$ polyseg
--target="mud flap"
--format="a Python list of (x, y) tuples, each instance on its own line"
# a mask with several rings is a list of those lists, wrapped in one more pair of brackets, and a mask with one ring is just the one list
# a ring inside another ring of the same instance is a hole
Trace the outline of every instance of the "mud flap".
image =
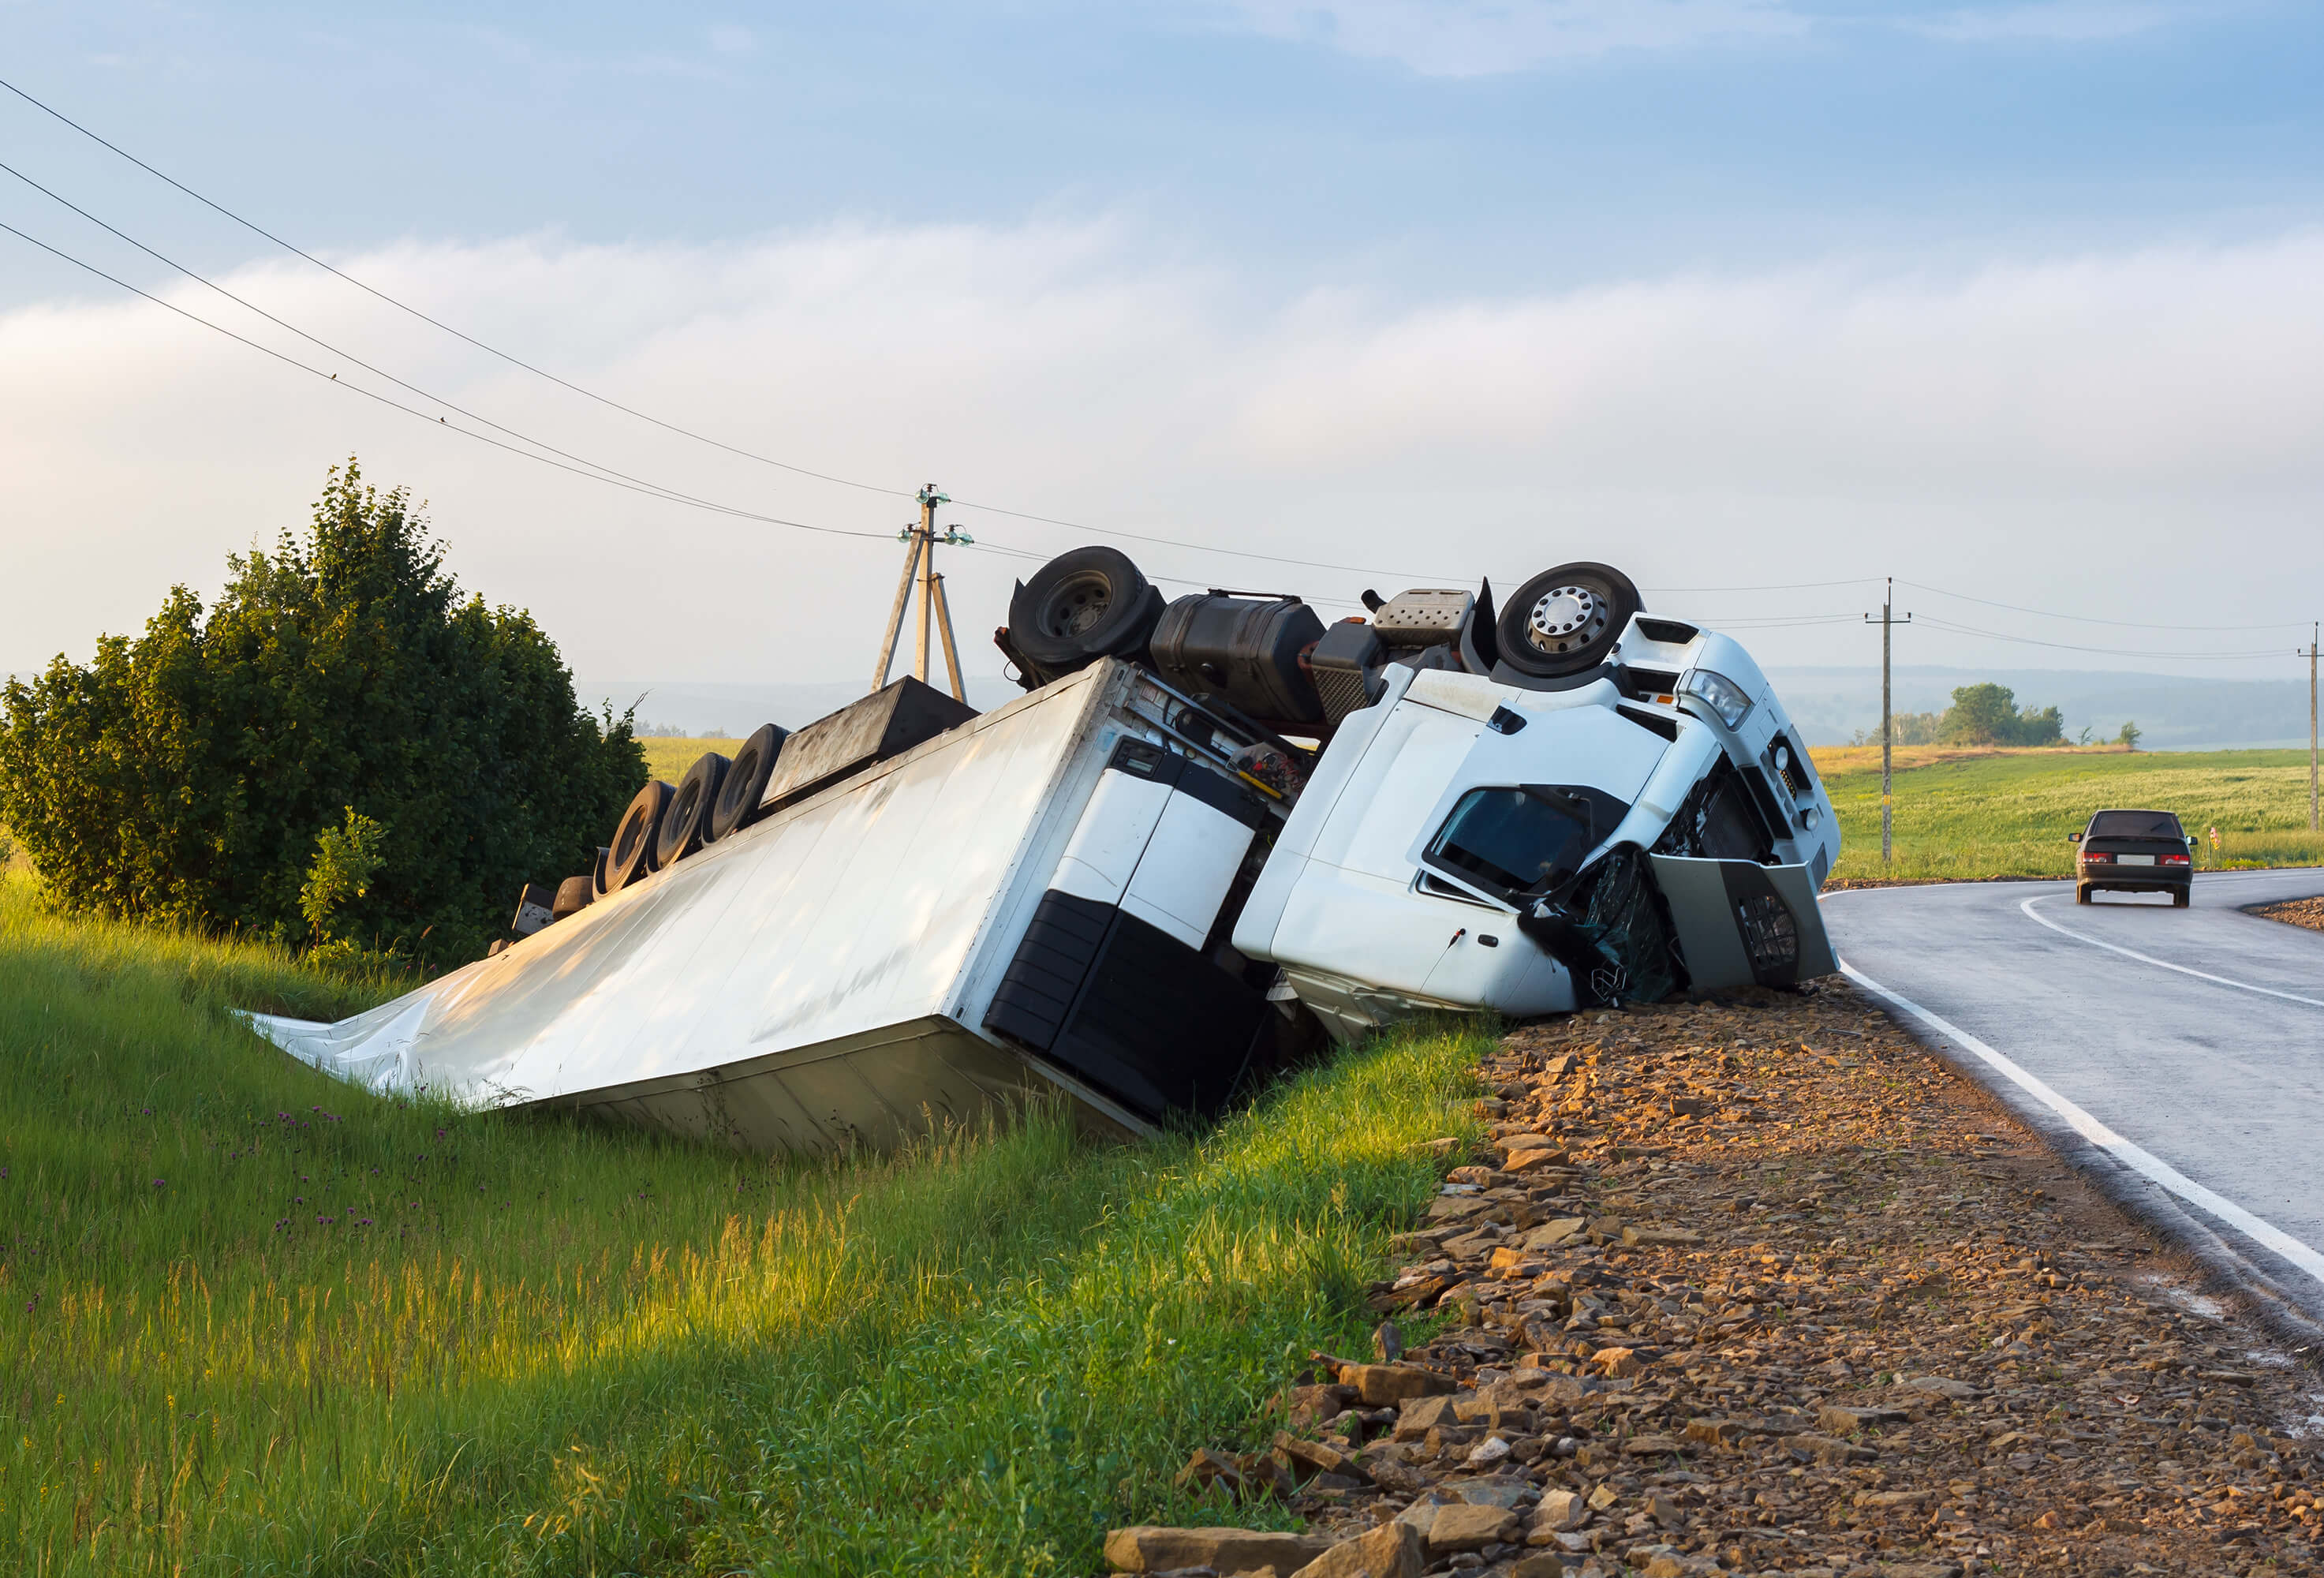
[(1692, 986), (1701, 991), (1749, 984), (1784, 986), (1835, 972), (1839, 966), (1821, 920), (1813, 876), (1805, 865), (1763, 866), (1752, 862), (1655, 854), (1650, 857), (1655, 882), (1665, 897)]

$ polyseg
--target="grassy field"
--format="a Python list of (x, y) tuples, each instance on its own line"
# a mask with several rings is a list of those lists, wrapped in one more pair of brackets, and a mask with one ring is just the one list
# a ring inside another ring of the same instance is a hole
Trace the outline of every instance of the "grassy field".
[(676, 784), (689, 766), (703, 755), (714, 751), (733, 758), (743, 741), (706, 738), (652, 736), (640, 739), (645, 753), (650, 777)]
[[(2204, 868), (2324, 863), (2324, 840), (2308, 831), (2308, 761), (2305, 752), (2136, 752), (2089, 749), (1976, 751), (1917, 746), (1896, 751), (1892, 807), (1896, 862), (1884, 872), (1879, 857), (1879, 752), (1874, 747), (1812, 751), (1840, 819), (1845, 847), (1834, 878), (1971, 878), (2001, 875), (2070, 877), (2072, 868), (2068, 834), (2082, 827), (2092, 811), (2112, 806), (2172, 810), (2202, 842), (2198, 863)], [(2214, 853), (2207, 831), (2218, 826), (2222, 847)]]
[(239, 1027), (232, 1005), (328, 1017), (381, 995), (384, 983), (320, 980), (278, 954), (50, 917), (23, 874), (0, 888), (0, 1571), (59, 1573), (1066, 1573), (1092, 1572), (1108, 1524), (1218, 1516), (1179, 1504), (1168, 1480), (1193, 1445), (1234, 1435), (1287, 1371), (1291, 1344), (1361, 1342), (1360, 1285), (1436, 1178), (1414, 1141), (1461, 1130), (1461, 1079), (1478, 1043), (1447, 1032), (1365, 1049), (1289, 1083), (1213, 1131), (1130, 1147), (1078, 1143), (1060, 1112), (1038, 1111), (1002, 1133), (951, 1135), (908, 1157), (807, 1170), (561, 1121), (466, 1114), (365, 1095), (302, 1069)]

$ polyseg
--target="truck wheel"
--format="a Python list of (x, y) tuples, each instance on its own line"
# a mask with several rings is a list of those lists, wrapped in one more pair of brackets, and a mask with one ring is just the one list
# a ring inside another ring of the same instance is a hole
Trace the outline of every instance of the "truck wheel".
[(762, 725), (747, 739), (724, 773), (716, 791), (705, 835), (706, 842), (715, 842), (755, 820), (760, 813), (760, 802), (788, 732), (772, 723)]
[(1010, 600), (1008, 635), (1010, 645), (1043, 683), (1070, 674), (1105, 657), (1131, 657), (1144, 650), (1164, 609), (1164, 599), (1127, 556), (1111, 548), (1084, 546), (1050, 559), (1028, 583), (1019, 582)]
[(611, 852), (605, 846), (599, 846), (595, 854), (591, 878), (593, 898), (604, 898), (610, 891), (607, 886), (607, 866)]
[(654, 780), (642, 788), (628, 807), (617, 826), (606, 862), (606, 891), (612, 893), (657, 870), (656, 851), (659, 825), (676, 793), (670, 784)]
[(2080, 905), (2088, 905), (2092, 903), (2092, 890), (2088, 883), (2077, 883), (2075, 890), (2075, 902)]
[(1497, 632), (1499, 658), (1520, 674), (1535, 678), (1559, 678), (1586, 671), (1605, 660), (1643, 602), (1634, 584), (1619, 571), (1600, 563), (1576, 562), (1557, 567), (1526, 581), (1505, 604)]
[(727, 757), (710, 752), (696, 761), (683, 776), (659, 826), (655, 860), (657, 868), (669, 866), (702, 847), (719, 790), (731, 765)]
[(557, 890), (552, 912), (552, 920), (562, 920), (591, 903), (595, 896), (593, 877), (585, 875), (564, 879)]

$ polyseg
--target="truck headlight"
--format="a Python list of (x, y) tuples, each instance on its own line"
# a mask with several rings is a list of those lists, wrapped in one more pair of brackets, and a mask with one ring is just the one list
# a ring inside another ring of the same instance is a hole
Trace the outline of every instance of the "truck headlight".
[(1737, 729), (1753, 707), (1752, 700), (1738, 685), (1716, 672), (1698, 668), (1688, 672), (1682, 681), (1681, 691), (1699, 699), (1708, 706), (1730, 730)]

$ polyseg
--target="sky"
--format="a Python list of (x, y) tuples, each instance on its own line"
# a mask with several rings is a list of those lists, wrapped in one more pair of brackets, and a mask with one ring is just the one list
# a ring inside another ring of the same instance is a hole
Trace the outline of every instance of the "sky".
[(940, 558), (971, 672), (991, 677), (1011, 582), (1081, 542), (1122, 546), (1171, 595), (1208, 586), (1300, 593), (1338, 617), (1365, 587), (1517, 583), (1570, 558), (1622, 567), (1658, 609), (1734, 628), (1769, 665), (1877, 663), (1880, 577), (1895, 577), (1899, 661), (2292, 678), (2324, 586), (2324, 8), (2232, 0), (1840, 5), (1768, 0), (1201, 0), (773, 7), (129, 5), (0, 0), (0, 79), (376, 293), (300, 258), (2, 90), (0, 221), (121, 282), (0, 233), (0, 660), (19, 670), (140, 627), (175, 583), (213, 597), (232, 555), (300, 526), (334, 462), (421, 497), (464, 586), (534, 613), (579, 674), (731, 683), (867, 681), (920, 484), (952, 496), (941, 517), (978, 540)]

